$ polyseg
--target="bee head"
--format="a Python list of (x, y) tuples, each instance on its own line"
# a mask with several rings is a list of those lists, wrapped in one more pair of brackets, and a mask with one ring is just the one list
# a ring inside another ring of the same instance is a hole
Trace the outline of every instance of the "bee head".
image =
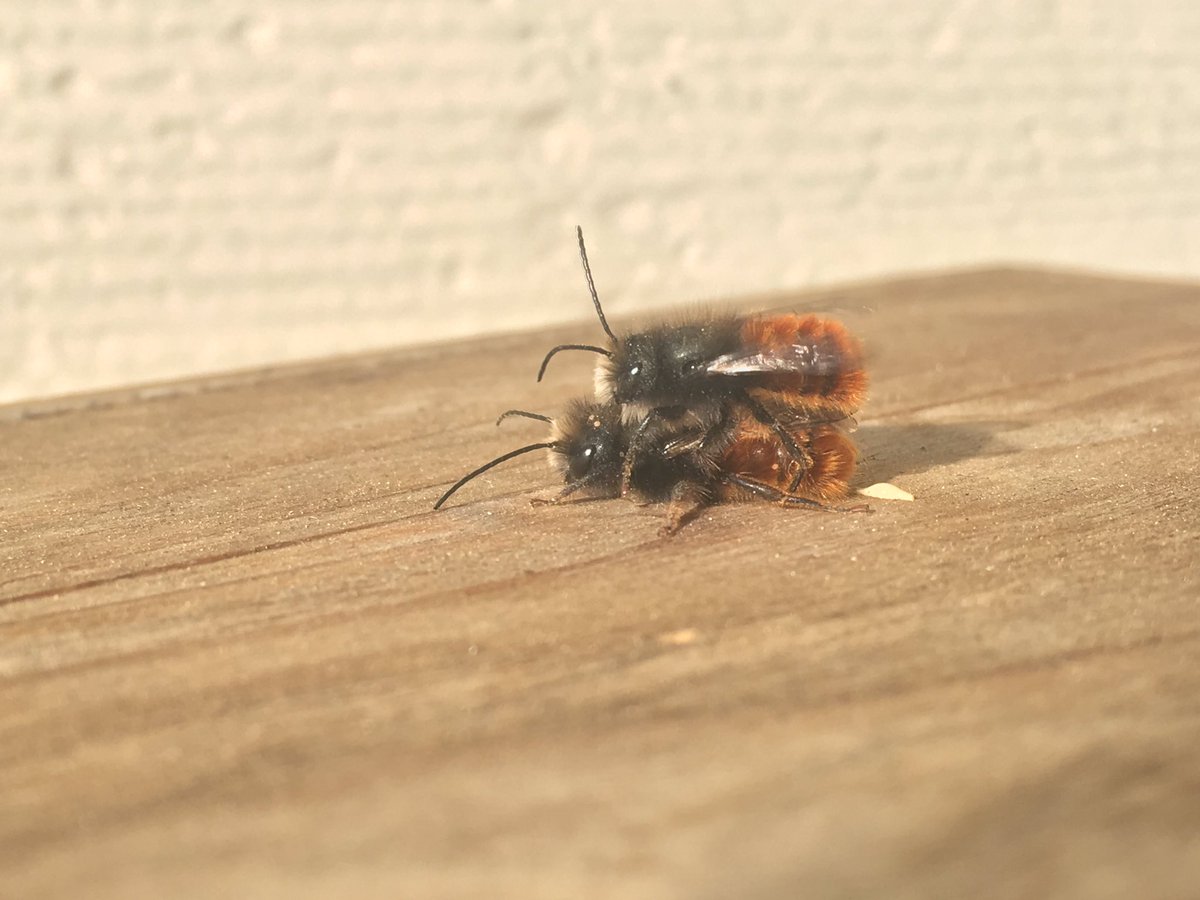
[(608, 495), (619, 490), (625, 450), (624, 431), (619, 407), (611, 403), (604, 404), (588, 401), (576, 401), (554, 423), (552, 430), (551, 460), (562, 475), (567, 486), (577, 486), (594, 495)]
[(610, 397), (616, 404), (626, 404), (644, 399), (655, 390), (659, 380), (659, 368), (655, 342), (647, 334), (634, 334), (617, 344), (611, 357), (601, 361), (598, 367), (597, 392), (599, 396)]

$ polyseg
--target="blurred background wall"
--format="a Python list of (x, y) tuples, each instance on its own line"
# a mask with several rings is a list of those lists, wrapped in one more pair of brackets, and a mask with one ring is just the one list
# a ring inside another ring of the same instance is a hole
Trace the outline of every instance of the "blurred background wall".
[(1007, 259), (1192, 278), (1200, 275), (1200, 4), (1192, 0), (1060, 0), (876, 2), (618, 2), (599, 4), (447, 0), (384, 2), (53, 0), (6, 4), (0, 28), (0, 400), (20, 398), (590, 317), (572, 229), (584, 225), (599, 286), (611, 312), (918, 269)]

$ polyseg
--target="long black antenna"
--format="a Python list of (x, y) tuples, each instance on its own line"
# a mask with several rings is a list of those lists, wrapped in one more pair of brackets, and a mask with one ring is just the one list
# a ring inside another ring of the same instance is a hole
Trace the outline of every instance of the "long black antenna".
[(540, 449), (552, 448), (558, 446), (555, 442), (541, 442), (516, 449), (500, 456), (467, 474), (446, 491), (434, 505), (433, 509), (437, 510), (460, 488), (468, 482), (481, 474), (502, 463), (519, 455)]
[(600, 303), (588, 260), (581, 226), (576, 226), (581, 258), (591, 297), (603, 329), (611, 340), (616, 343), (617, 339), (607, 322)]
[(559, 352), (565, 350), (583, 350), (592, 352), (612, 358), (612, 352), (604, 348), (591, 345), (573, 344), (564, 344), (552, 348), (547, 354), (542, 363), (538, 373), (537, 379), (538, 383), (542, 380), (551, 358)]
[(504, 420), (511, 417), (522, 417), (541, 421), (550, 424), (554, 423), (552, 418), (545, 415), (527, 411), (515, 409), (510, 409), (499, 416), (496, 422), (497, 426)]

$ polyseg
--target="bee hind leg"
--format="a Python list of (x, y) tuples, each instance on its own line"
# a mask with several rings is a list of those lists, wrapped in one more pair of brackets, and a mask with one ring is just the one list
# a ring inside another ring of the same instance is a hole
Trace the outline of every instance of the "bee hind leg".
[(731, 474), (724, 476), (724, 482), (737, 486), (765, 499), (783, 506), (814, 508), (830, 512), (871, 512), (870, 506), (866, 504), (857, 504), (845, 507), (831, 506), (816, 500), (788, 493), (766, 484), (740, 475)]
[(796, 464), (796, 468), (788, 487), (786, 494), (791, 496), (812, 466), (812, 458), (796, 441), (794, 437), (775, 415), (748, 393), (743, 392), (743, 401), (753, 416), (761, 423), (771, 428), (776, 434)]

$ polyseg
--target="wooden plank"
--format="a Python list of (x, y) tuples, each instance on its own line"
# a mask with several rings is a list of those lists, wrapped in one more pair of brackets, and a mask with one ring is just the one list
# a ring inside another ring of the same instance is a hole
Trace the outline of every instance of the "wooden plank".
[(1194, 498), (1200, 446), (1200, 287), (1026, 270), (988, 270), (892, 281), (754, 303), (843, 310), (872, 350), (874, 387), (858, 433), (864, 456), (860, 484), (887, 479), (916, 494), (915, 503), (872, 501), (872, 516), (832, 516), (751, 504), (714, 508), (672, 540), (656, 538), (660, 511), (618, 501), (548, 509), (526, 503), (555, 485), (541, 460), (517, 461), (480, 479), (438, 514), (429, 505), (467, 468), (541, 434), (536, 423), (491, 423), (511, 406), (550, 410), (588, 386), (590, 359), (564, 357), (541, 386), (531, 376), (551, 342), (597, 338), (592, 325), (4, 408), (0, 424), (0, 880), (6, 896), (500, 897), (951, 896), (1186, 897), (1200, 884), (1200, 616), (1200, 518)]

